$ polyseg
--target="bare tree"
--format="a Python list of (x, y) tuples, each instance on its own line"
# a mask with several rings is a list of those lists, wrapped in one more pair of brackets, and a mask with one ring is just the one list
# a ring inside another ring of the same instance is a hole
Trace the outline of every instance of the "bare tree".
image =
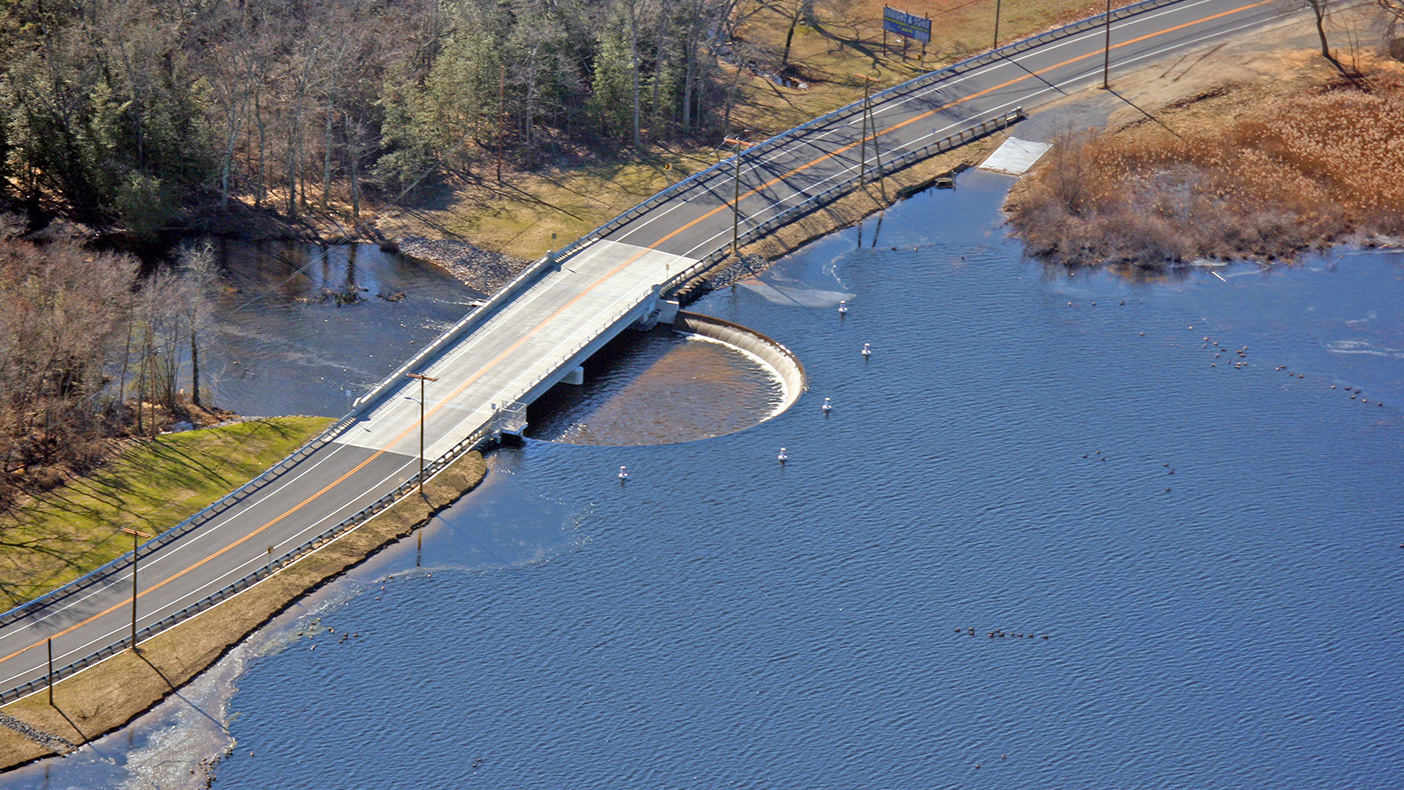
[(1301, 7), (1310, 9), (1313, 15), (1316, 29), (1318, 33), (1322, 56), (1344, 75), (1348, 77), (1353, 76), (1335, 56), (1330, 48), (1325, 27), (1325, 22), (1333, 6), (1333, 0), (1301, 0)]
[(1386, 19), (1386, 27), (1385, 34), (1387, 38), (1387, 44), (1391, 49), (1391, 54), (1404, 60), (1404, 52), (1396, 51), (1394, 42), (1401, 34), (1401, 28), (1404, 28), (1404, 0), (1377, 0), (1378, 6), (1384, 11)]

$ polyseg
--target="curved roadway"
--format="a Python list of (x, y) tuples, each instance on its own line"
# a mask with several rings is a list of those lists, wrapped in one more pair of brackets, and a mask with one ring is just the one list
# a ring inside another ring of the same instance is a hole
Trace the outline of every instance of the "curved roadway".
[[(427, 389), (427, 457), (433, 458), (492, 418), (492, 406), (524, 399), (545, 380), (540, 370), (569, 360), (595, 337), (631, 315), (670, 274), (731, 242), (733, 181), (729, 173), (673, 198), (594, 242), (544, 274), (472, 332), (437, 356), (426, 371), (440, 379)], [(409, 381), (382, 397), (352, 428), (254, 495), (140, 562), (139, 627), (151, 624), (258, 568), (270, 558), (315, 536), (411, 477), (417, 469), (419, 426), (418, 384)], [(875, 105), (879, 145), (888, 159), (1020, 106), (1028, 113), (1064, 95), (1101, 82), (1103, 33), (1101, 28), (1054, 41)], [(122, 638), (130, 629), (131, 575), (124, 570), (80, 593), (67, 596), (0, 629), (0, 690), (45, 676), (46, 640), (53, 637), (55, 666), (63, 666)], [(746, 222), (757, 223), (851, 175), (857, 167), (861, 114), (819, 125), (777, 149), (743, 159), (740, 208)], [(1113, 71), (1244, 33), (1281, 17), (1276, 3), (1235, 0), (1186, 0), (1113, 24)]]

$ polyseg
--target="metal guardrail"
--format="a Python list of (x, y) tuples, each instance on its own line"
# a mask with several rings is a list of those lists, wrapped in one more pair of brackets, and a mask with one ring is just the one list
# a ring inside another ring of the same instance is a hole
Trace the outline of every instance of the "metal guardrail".
[[(332, 527), (292, 549), (258, 569), (189, 605), (137, 631), (137, 642), (145, 640), (212, 607), (299, 560), (387, 509), (418, 487), (417, 472), (394, 489)], [(498, 413), (425, 467), (426, 480), (430, 479), (461, 456), (496, 439), (505, 415)], [(119, 640), (55, 670), (52, 680), (59, 681), (131, 647), (131, 636), (124, 636)], [(46, 688), (49, 681), (46, 676), (0, 692), (0, 705)], [(597, 339), (597, 335), (573, 345), (559, 356), (552, 370), (558, 370)], [(643, 302), (636, 302), (616, 311), (606, 322), (606, 326), (613, 326), (637, 309)], [(533, 388), (529, 387), (499, 402), (506, 404), (517, 402)], [(140, 547), (144, 557), (146, 547), (154, 544), (158, 538)]]
[[(972, 57), (873, 94), (871, 100), (874, 110), (883, 102), (956, 77), (975, 69), (1042, 45), (1103, 26), (1107, 21), (1104, 13), (1035, 35)], [(613, 218), (560, 250), (557, 255), (558, 260), (562, 260), (632, 221), (648, 211), (717, 177), (730, 175), (735, 171), (735, 155), (690, 176), (653, 195)], [(752, 159), (783, 146), (821, 126), (851, 117), (863, 111), (863, 103), (858, 101), (780, 133), (745, 150), (741, 155)], [(1142, 0), (1111, 12), (1112, 21), (1124, 19), (1185, 0)]]
[[(136, 637), (139, 643), (191, 617), (212, 607), (297, 561), (385, 510), (418, 486), (417, 474), (393, 490), (345, 519), (253, 572), (148, 626), (139, 630)], [(460, 456), (493, 439), (496, 427), (494, 419), (470, 434), (445, 453), (425, 467), (426, 480), (441, 471)], [(120, 640), (55, 670), (53, 680), (61, 680), (128, 648), (132, 643), (131, 636), (123, 636)], [(0, 693), (1, 705), (47, 687), (49, 680), (44, 676)]]
[[(792, 206), (772, 206), (781, 210), (768, 219), (754, 225), (738, 235), (738, 242), (743, 245), (756, 240), (804, 215), (811, 213), (852, 191), (852, 186), (864, 175), (869, 179), (892, 174), (919, 161), (1004, 129), (1025, 117), (1022, 107), (971, 126), (926, 145), (907, 152), (883, 164), (881, 168), (873, 168), (862, 174), (856, 173)], [(724, 245), (667, 280), (662, 287), (663, 293), (671, 293), (730, 256), (730, 243)]]
[[(286, 457), (252, 480), (173, 527), (138, 547), (135, 554), (139, 558), (144, 558), (165, 545), (193, 531), (283, 475), (303, 460), (338, 436), (355, 421), (356, 413), (352, 412), (339, 420)], [(134, 553), (130, 552), (46, 594), (0, 614), (0, 627), (13, 623), (40, 609), (86, 589), (131, 565)]]
[[(134, 556), (143, 557), (199, 527), (282, 475), (347, 429), (365, 408), (374, 404), (409, 371), (491, 316), (505, 300), (515, 297), (545, 271), (651, 209), (734, 169), (734, 156), (689, 177), (648, 198), (558, 251), (536, 262), (358, 399), (348, 414), (258, 477), (133, 551), (52, 592), (0, 614), (0, 628), (93, 585), (131, 564)], [(215, 605), (294, 562), (388, 508), (418, 485), (417, 475), (353, 515), (254, 572), (137, 632), (138, 642)], [(875, 94), (873, 104), (937, 83), (1014, 54), (1106, 24), (1104, 15), (1098, 15), (981, 54)], [(803, 214), (814, 211), (848, 191), (856, 175), (750, 228), (742, 237), (746, 244)], [(817, 127), (862, 112), (862, 102), (856, 102), (774, 136), (745, 151), (743, 155), (753, 157), (786, 144)], [(496, 438), (498, 419), (496, 415), (424, 468), (430, 478), (463, 454)], [(922, 158), (970, 140), (968, 129), (892, 160), (881, 169), (883, 173), (894, 172)], [(55, 671), (54, 680), (67, 677), (131, 646), (131, 637), (125, 637)], [(726, 256), (723, 248), (669, 279), (661, 290), (671, 291)], [(1184, 0), (1146, 0), (1112, 11), (1113, 20), (1126, 18)], [(43, 677), (0, 693), (0, 705), (46, 687), (48, 680)], [(557, 370), (592, 342), (594, 338), (579, 343), (559, 359)], [(635, 304), (620, 311), (608, 322), (611, 326), (639, 306)], [(530, 387), (514, 397), (501, 400), (511, 404), (529, 392)]]

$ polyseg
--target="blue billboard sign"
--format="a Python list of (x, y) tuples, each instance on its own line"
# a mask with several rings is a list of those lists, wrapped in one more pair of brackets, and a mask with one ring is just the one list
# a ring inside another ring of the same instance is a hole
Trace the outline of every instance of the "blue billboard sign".
[(884, 6), (883, 19), (883, 30), (890, 32), (908, 39), (919, 41), (925, 44), (930, 42), (931, 36), (931, 20), (924, 17), (913, 15), (899, 10)]

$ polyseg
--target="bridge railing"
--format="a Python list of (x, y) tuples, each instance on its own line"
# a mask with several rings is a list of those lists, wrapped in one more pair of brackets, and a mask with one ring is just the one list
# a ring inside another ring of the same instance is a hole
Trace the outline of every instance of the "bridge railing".
[[(257, 569), (167, 616), (138, 630), (137, 642), (144, 641), (220, 603), (321, 548), (374, 517), (417, 489), (420, 477), (415, 473), (393, 489), (335, 525), (285, 552)], [(487, 421), (425, 466), (425, 479), (429, 480), (463, 455), (497, 439), (504, 416), (500, 411), (491, 415)], [(133, 640), (129, 634), (55, 670), (52, 680), (57, 681), (74, 674), (130, 647)], [(0, 705), (46, 688), (49, 678), (41, 677), (0, 692)], [(559, 370), (595, 340), (591, 337), (574, 343), (558, 354), (552, 370)], [(605, 322), (605, 326), (614, 326), (638, 308), (641, 302), (633, 301), (616, 310)], [(504, 404), (517, 402), (531, 391), (529, 387), (497, 401)], [(141, 547), (143, 557), (147, 552), (149, 543)]]
[[(944, 82), (973, 70), (1048, 43), (1101, 27), (1107, 22), (1104, 13), (1020, 40), (917, 77), (874, 94), (870, 99), (874, 105)], [(654, 208), (690, 190), (701, 187), (711, 180), (734, 174), (736, 156), (733, 155), (666, 188), (623, 212), (560, 250), (558, 256), (562, 259), (631, 222)], [(860, 100), (773, 136), (742, 152), (743, 162), (780, 148), (822, 126), (849, 118), (862, 112), (863, 104)], [(1185, 0), (1142, 0), (1110, 12), (1113, 21), (1125, 19)]]
[[(135, 556), (145, 558), (166, 545), (197, 529), (296, 467), (300, 462), (336, 438), (356, 419), (352, 413), (337, 421), (289, 455), (256, 477), (195, 514), (138, 547)], [(16, 622), (39, 610), (92, 587), (131, 566), (135, 554), (129, 552), (48, 593), (0, 614), (0, 627)]]
[[(337, 437), (416, 366), (421, 365), (472, 328), (489, 318), (504, 302), (520, 294), (544, 271), (663, 203), (734, 169), (735, 155), (689, 177), (648, 198), (558, 251), (533, 263), (488, 300), (460, 320), (356, 401), (351, 412), (255, 479), (131, 552), (45, 595), (0, 614), (0, 628), (99, 583), (131, 565), (134, 557), (144, 557), (198, 528), (297, 466), (301, 461)], [(417, 485), (417, 478), (408, 481), (315, 538), (271, 561), (268, 565), (138, 632), (138, 642), (222, 601), (334, 539), (384, 510)], [(1028, 49), (1105, 25), (1105, 15), (1098, 15), (1006, 45), (879, 92), (871, 98), (874, 105), (935, 84)], [(777, 215), (747, 230), (743, 243), (749, 243), (782, 224), (831, 202), (849, 189), (856, 176), (780, 211)], [(820, 126), (849, 117), (862, 110), (862, 102), (856, 102), (774, 136), (746, 150), (741, 156), (753, 157), (781, 147)], [(495, 418), (474, 431), (426, 468), (426, 475), (435, 474), (464, 453), (493, 440), (496, 428)], [(65, 677), (130, 646), (129, 635), (55, 671), (55, 680)], [(665, 291), (674, 289), (726, 256), (724, 247), (666, 281)], [(958, 134), (906, 154), (883, 167), (883, 173), (892, 172), (939, 151), (939, 144), (951, 145)], [(1112, 20), (1127, 18), (1185, 0), (1145, 0), (1112, 11)], [(40, 679), (0, 692), (0, 705), (44, 687), (46, 680)], [(561, 358), (562, 365), (588, 344), (586, 340)], [(610, 323), (637, 308), (636, 304), (620, 312)]]
[[(777, 213), (758, 223), (752, 222), (746, 230), (738, 234), (738, 244), (748, 244), (805, 215), (813, 212), (851, 192), (854, 185), (865, 175), (870, 180), (896, 172), (917, 162), (1009, 127), (1024, 117), (1021, 107), (1009, 112), (967, 127), (957, 132), (901, 154), (883, 164), (881, 168), (872, 168), (861, 174), (854, 168), (855, 172), (797, 203), (789, 205), (776, 204), (769, 207)], [(662, 287), (663, 293), (671, 293), (720, 262), (730, 255), (730, 243), (726, 242), (720, 247), (667, 280)], [(795, 195), (804, 195), (807, 190), (800, 190)]]

